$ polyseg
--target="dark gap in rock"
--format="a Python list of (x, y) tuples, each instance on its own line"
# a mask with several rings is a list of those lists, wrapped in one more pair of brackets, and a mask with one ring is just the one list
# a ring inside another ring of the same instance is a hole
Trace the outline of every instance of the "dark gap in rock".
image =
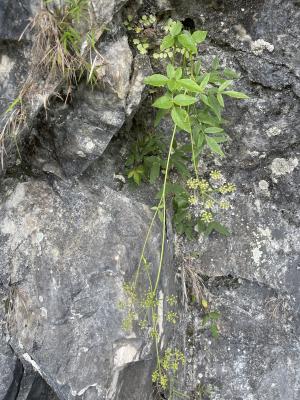
[(22, 364), (20, 360), (17, 360), (14, 371), (14, 378), (12, 383), (7, 393), (3, 399), (4, 400), (17, 400), (23, 375), (24, 373), (24, 369)]
[(188, 17), (189, 18), (185, 18), (182, 22), (183, 26), (186, 30), (194, 31), (195, 29), (195, 23), (193, 19)]
[(58, 398), (49, 385), (45, 382), (41, 376), (37, 376), (34, 381), (31, 389), (26, 400), (57, 400)]

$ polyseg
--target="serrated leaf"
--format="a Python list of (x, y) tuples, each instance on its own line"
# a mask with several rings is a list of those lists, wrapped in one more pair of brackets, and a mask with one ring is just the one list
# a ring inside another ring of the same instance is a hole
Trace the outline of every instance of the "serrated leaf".
[(160, 48), (162, 51), (167, 49), (173, 46), (174, 44), (174, 40), (173, 36), (169, 35), (168, 35), (164, 37), (161, 43)]
[(200, 92), (201, 90), (199, 86), (196, 82), (191, 79), (179, 79), (177, 82), (179, 86), (192, 92)]
[(183, 109), (181, 109), (177, 107), (173, 107), (171, 112), (171, 116), (174, 123), (180, 128), (185, 131), (189, 133), (191, 133), (191, 126), (189, 116), (187, 112)]
[(209, 127), (205, 129), (204, 132), (207, 133), (212, 133), (210, 134), (218, 133), (222, 133), (224, 130), (222, 128), (218, 127)]
[(201, 91), (203, 91), (207, 85), (209, 81), (210, 77), (210, 73), (206, 73), (204, 77), (199, 85)]
[(197, 30), (199, 31), (195, 31), (192, 35), (192, 39), (193, 37), (194, 42), (198, 44), (202, 42), (206, 39), (207, 33), (207, 31), (203, 31)]
[(223, 94), (228, 96), (231, 97), (239, 99), (248, 99), (249, 97), (245, 94), (241, 92), (235, 91), (226, 91), (224, 92), (223, 93)]
[(190, 33), (186, 33), (179, 35), (178, 38), (179, 43), (187, 50), (193, 54), (197, 53), (197, 48), (193, 39)]
[(206, 137), (206, 142), (209, 147), (212, 151), (213, 152), (223, 157), (224, 155), (224, 154), (221, 148), (215, 140), (214, 138), (207, 136)]
[(181, 31), (183, 26), (181, 22), (180, 21), (176, 21), (176, 23), (173, 23), (170, 28), (170, 33), (173, 37), (178, 35)]
[(145, 84), (153, 86), (160, 87), (164, 86), (168, 81), (169, 79), (165, 76), (161, 74), (154, 74), (150, 76), (145, 78), (144, 81)]
[(162, 109), (169, 109), (173, 106), (173, 102), (171, 98), (167, 96), (161, 96), (152, 104), (153, 106), (154, 107)]
[(180, 106), (188, 106), (193, 104), (197, 101), (196, 98), (193, 97), (188, 95), (182, 94), (178, 94), (180, 95), (175, 96), (174, 101), (174, 103)]

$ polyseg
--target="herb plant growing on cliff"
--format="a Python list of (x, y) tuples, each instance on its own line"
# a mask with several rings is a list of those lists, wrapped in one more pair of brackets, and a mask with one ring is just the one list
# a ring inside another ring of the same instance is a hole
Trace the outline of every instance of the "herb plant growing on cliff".
[[(144, 179), (153, 182), (161, 175), (163, 181), (162, 186), (156, 197), (158, 203), (153, 207), (154, 213), (145, 240), (134, 281), (126, 286), (129, 302), (126, 324), (130, 325), (141, 311), (146, 312), (150, 322), (144, 320), (143, 327), (151, 325), (150, 334), (153, 338), (157, 354), (157, 367), (152, 376), (153, 380), (162, 391), (167, 393), (168, 399), (188, 396), (178, 393), (174, 387), (174, 375), (180, 363), (184, 362), (182, 355), (176, 350), (168, 350), (164, 356), (160, 355), (159, 346), (160, 342), (158, 320), (160, 301), (158, 292), (166, 247), (167, 211), (169, 200), (173, 201), (174, 223), (177, 231), (191, 237), (197, 232), (209, 234), (214, 230), (224, 235), (229, 235), (228, 230), (214, 218), (217, 210), (230, 208), (230, 203), (223, 197), (231, 194), (235, 189), (234, 185), (226, 182), (219, 171), (212, 170), (207, 178), (200, 175), (198, 167), (200, 158), (204, 151), (209, 151), (215, 156), (224, 157), (222, 146), (228, 139), (223, 127), (224, 121), (222, 117), (226, 97), (238, 99), (248, 99), (246, 95), (232, 89), (234, 73), (229, 70), (222, 71), (216, 61), (209, 70), (204, 68), (198, 58), (198, 45), (206, 39), (207, 31), (197, 31), (191, 33), (184, 30), (181, 22), (168, 21), (167, 32), (160, 45), (160, 52), (166, 52), (170, 61), (166, 66), (165, 74), (154, 74), (145, 79), (145, 84), (159, 89), (161, 95), (154, 101), (153, 106), (158, 110), (155, 125), (157, 127), (162, 118), (169, 118), (173, 125), (168, 144), (159, 147), (159, 152), (154, 138), (145, 138), (146, 143), (138, 143), (127, 163), (130, 168), (129, 175), (138, 185)], [(157, 217), (161, 222), (161, 233), (160, 256), (156, 277), (153, 282), (151, 278), (150, 264), (147, 259), (147, 245)], [(143, 272), (146, 278), (144, 299), (138, 298), (136, 286), (140, 284), (139, 275)], [(172, 305), (167, 303), (171, 307), (165, 318), (172, 323), (176, 323), (177, 316), (172, 309)], [(175, 359), (176, 369), (166, 368), (167, 360)], [(200, 212), (196, 215), (192, 210), (195, 205), (200, 206)], [(179, 177), (177, 181), (169, 174), (174, 170)], [(184, 144), (179, 146), (181, 138), (184, 137)], [(189, 172), (191, 164), (193, 172)], [(147, 140), (153, 146), (147, 145)]]
[(63, 0), (59, 4), (53, 0), (42, 0), (42, 7), (25, 29), (20, 38), (24, 35), (25, 31), (29, 29), (34, 31), (31, 53), (31, 67), (27, 78), (17, 96), (6, 109), (0, 119), (1, 128), (0, 133), (0, 156), (2, 167), (5, 150), (5, 141), (9, 136), (17, 143), (18, 136), (27, 121), (28, 105), (35, 103), (37, 97), (44, 98), (44, 105), (46, 109), (48, 99), (45, 93), (49, 96), (55, 94), (61, 98), (61, 89), (65, 86), (67, 94), (66, 99), (70, 95), (73, 86), (77, 85), (83, 79), (93, 87), (98, 81), (97, 70), (101, 65), (101, 56), (98, 52), (95, 45), (103, 31), (103, 26), (95, 30), (92, 19), (89, 0)]

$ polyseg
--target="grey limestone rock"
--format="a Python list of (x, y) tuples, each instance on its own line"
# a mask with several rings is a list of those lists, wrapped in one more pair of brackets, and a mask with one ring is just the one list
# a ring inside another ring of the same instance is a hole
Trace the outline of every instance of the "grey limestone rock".
[[(127, 334), (120, 326), (125, 313), (118, 308), (118, 302), (126, 300), (122, 285), (134, 274), (151, 213), (149, 208), (105, 187), (96, 193), (92, 193), (82, 185), (56, 184), (54, 188), (41, 181), (30, 181), (19, 184), (1, 207), (0, 242), (4, 257), (1, 261), (1, 271), (11, 268), (10, 284), (13, 289), (13, 309), (9, 316), (8, 325), (12, 346), (16, 354), (32, 366), (52, 388), (60, 399), (126, 399), (124, 390), (132, 392), (132, 399), (138, 399), (142, 392), (145, 399), (152, 394), (151, 373), (153, 366), (153, 355), (148, 342), (137, 328)], [(154, 231), (149, 246), (150, 254), (149, 261), (153, 264), (153, 275), (159, 258), (159, 226)], [(170, 263), (166, 263), (161, 296), (167, 296), (174, 286)], [(140, 378), (140, 385), (129, 388), (132, 374)], [(167, 330), (160, 332), (166, 344), (168, 335)]]

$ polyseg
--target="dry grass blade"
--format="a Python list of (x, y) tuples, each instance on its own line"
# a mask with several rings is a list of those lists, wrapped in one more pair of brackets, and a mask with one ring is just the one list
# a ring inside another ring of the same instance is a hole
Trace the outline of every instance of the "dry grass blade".
[(189, 302), (191, 295), (200, 305), (202, 299), (206, 297), (207, 290), (199, 273), (191, 264), (189, 259), (186, 264), (182, 266), (181, 271), (182, 290), (183, 296), (183, 302), (186, 308)]
[(3, 170), (6, 137), (11, 137), (16, 144), (17, 137), (26, 121), (25, 107), (36, 104), (38, 98), (42, 98), (45, 108), (50, 95), (54, 94), (62, 83), (66, 85), (67, 99), (71, 92), (73, 85), (77, 85), (84, 76), (92, 86), (98, 83), (97, 69), (103, 64), (103, 59), (94, 46), (103, 32), (103, 27), (96, 30), (91, 29), (87, 32), (83, 33), (77, 29), (77, 22), (86, 19), (89, 27), (91, 19), (88, 0), (70, 0), (59, 7), (53, 3), (53, 7), (48, 7), (48, 3), (40, 10), (28, 25), (20, 37), (22, 37), (27, 29), (34, 30), (32, 53), (32, 62), (28, 77), (18, 96), (7, 109), (0, 121), (0, 126), (4, 127), (0, 131), (0, 149), (1, 165)]

